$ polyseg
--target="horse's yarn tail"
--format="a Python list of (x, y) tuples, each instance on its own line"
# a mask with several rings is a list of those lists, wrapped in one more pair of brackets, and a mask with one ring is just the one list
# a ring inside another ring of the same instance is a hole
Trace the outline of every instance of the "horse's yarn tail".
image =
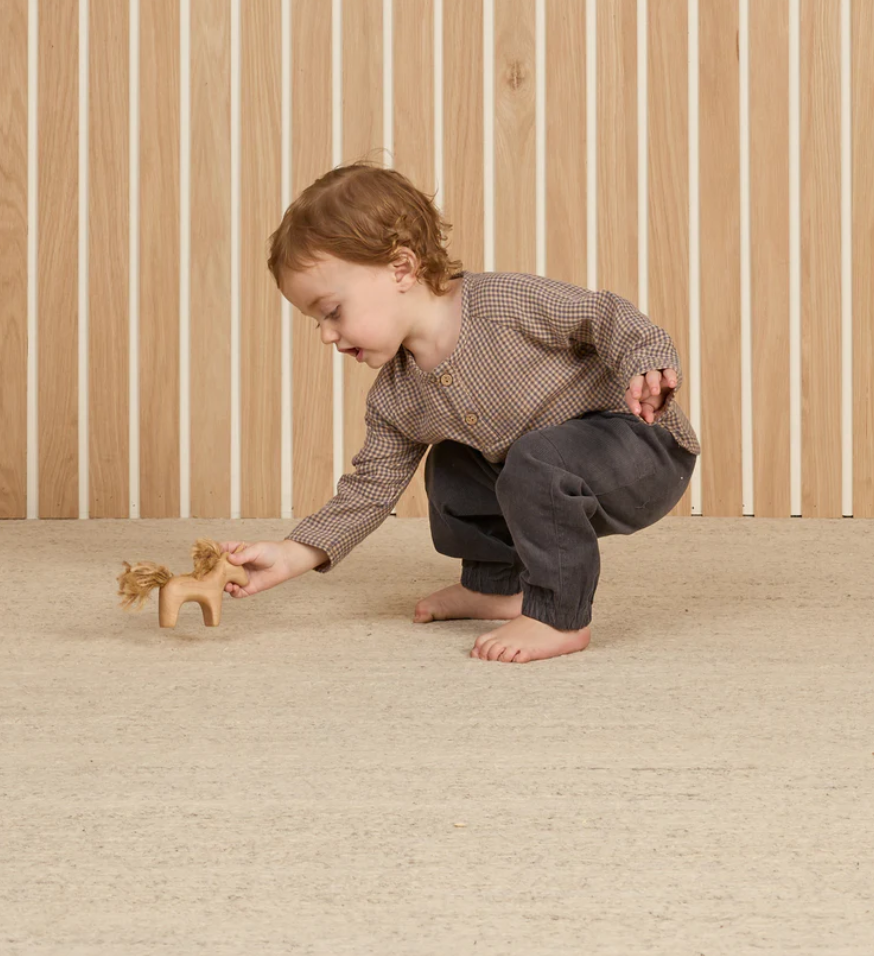
[(125, 571), (118, 575), (117, 580), (119, 584), (118, 594), (124, 598), (119, 606), (127, 610), (137, 601), (135, 610), (141, 609), (150, 592), (156, 587), (163, 587), (172, 577), (171, 572), (165, 567), (149, 561), (139, 562), (132, 567), (127, 561), (123, 561)]

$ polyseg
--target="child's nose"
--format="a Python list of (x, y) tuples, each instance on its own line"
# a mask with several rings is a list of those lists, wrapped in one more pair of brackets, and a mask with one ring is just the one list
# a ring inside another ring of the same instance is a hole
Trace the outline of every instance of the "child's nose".
[(323, 344), (328, 345), (338, 340), (339, 336), (336, 330), (332, 330), (323, 325), (320, 331), (321, 333), (321, 340)]

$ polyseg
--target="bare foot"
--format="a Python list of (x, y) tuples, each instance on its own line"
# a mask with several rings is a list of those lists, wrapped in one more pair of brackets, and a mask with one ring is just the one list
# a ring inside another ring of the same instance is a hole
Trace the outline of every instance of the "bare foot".
[(474, 658), (493, 661), (521, 663), (563, 655), (587, 649), (591, 638), (591, 628), (587, 626), (579, 630), (558, 630), (548, 625), (525, 616), (521, 616), (496, 629), (479, 636), (470, 654)]
[(434, 593), (418, 602), (414, 612), (413, 623), (426, 623), (437, 620), (467, 619), (508, 620), (520, 616), (522, 607), (522, 592), (515, 595), (491, 595), (469, 590), (458, 583)]

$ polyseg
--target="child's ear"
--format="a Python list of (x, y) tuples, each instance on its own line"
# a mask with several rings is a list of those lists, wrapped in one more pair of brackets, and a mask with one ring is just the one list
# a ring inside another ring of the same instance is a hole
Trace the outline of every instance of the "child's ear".
[(418, 269), (418, 261), (416, 255), (412, 251), (402, 245), (398, 250), (398, 255), (393, 265), (396, 281), (405, 284), (405, 288), (413, 285), (417, 279)]

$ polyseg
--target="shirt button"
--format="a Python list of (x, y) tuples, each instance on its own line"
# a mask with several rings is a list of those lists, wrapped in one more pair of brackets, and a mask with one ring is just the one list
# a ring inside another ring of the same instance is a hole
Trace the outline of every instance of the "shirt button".
[(478, 419), (476, 415), (472, 413), (470, 413), (465, 416), (465, 421), (467, 424), (472, 426), (477, 424)]
[(448, 386), (452, 384), (453, 379), (450, 373), (445, 373), (440, 376), (440, 381), (444, 386)]

